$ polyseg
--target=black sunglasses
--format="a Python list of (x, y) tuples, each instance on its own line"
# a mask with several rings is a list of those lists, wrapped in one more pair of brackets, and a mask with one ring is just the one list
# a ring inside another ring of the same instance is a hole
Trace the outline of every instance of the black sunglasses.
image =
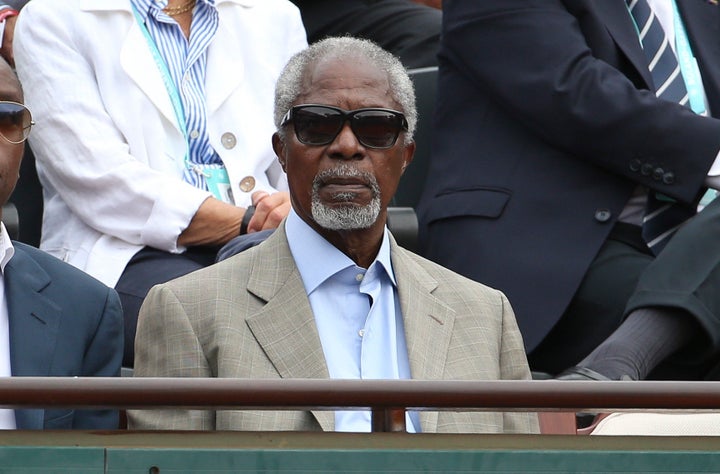
[(34, 124), (31, 113), (27, 107), (22, 104), (10, 101), (0, 101), (0, 135), (7, 141), (13, 144), (20, 144), (26, 140), (30, 132), (31, 128)]
[(364, 147), (379, 149), (386, 149), (392, 147), (396, 142), (400, 132), (408, 130), (408, 123), (403, 113), (394, 110), (382, 108), (365, 108), (347, 111), (337, 107), (311, 104), (292, 106), (283, 119), (280, 126), (293, 122), (296, 136), (301, 143), (308, 145), (320, 146), (329, 144), (334, 141), (346, 122), (349, 121), (351, 129), (358, 140)]

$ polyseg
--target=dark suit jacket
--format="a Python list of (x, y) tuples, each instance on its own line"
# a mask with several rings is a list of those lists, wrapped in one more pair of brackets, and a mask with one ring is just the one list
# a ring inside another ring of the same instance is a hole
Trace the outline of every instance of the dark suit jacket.
[[(15, 253), (5, 268), (4, 280), (9, 315), (11, 368), (13, 376), (101, 376), (119, 376), (123, 347), (122, 311), (117, 293), (83, 272), (37, 249), (14, 241)], [(16, 409), (17, 429), (116, 429), (118, 425), (118, 412), (109, 410), (33, 409)]]
[(441, 13), (438, 9), (415, 3), (411, 0), (291, 0), (300, 10), (307, 35), (308, 42), (312, 43), (328, 36), (350, 35), (370, 39), (400, 58), (408, 69), (438, 65), (436, 58), (440, 35)]
[[(702, 191), (704, 178), (720, 147), (720, 121), (698, 116), (678, 105), (657, 99), (633, 23), (623, 0), (446, 0), (435, 123), (436, 135), (426, 191), (420, 205), (422, 239), (427, 257), (506, 293), (514, 308), (528, 351), (533, 350), (562, 315), (592, 261), (637, 185), (644, 185), (688, 204)], [(720, 115), (720, 7), (703, 0), (676, 0), (700, 67), (711, 111)]]

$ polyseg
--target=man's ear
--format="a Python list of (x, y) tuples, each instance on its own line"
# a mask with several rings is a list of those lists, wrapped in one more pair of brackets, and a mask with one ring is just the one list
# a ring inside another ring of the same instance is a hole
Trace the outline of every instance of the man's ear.
[(404, 172), (408, 165), (412, 162), (416, 148), (416, 144), (414, 140), (409, 143), (409, 144), (405, 145), (403, 152), (403, 159), (402, 172)]
[(286, 167), (286, 162), (285, 145), (284, 141), (277, 131), (272, 136), (272, 145), (273, 149), (284, 172), (287, 172)]

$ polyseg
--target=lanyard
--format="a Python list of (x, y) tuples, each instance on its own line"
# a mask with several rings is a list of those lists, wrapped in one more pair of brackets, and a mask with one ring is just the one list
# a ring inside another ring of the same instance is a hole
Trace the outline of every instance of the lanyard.
[(696, 58), (695, 58), (684, 26), (680, 16), (676, 1), (672, 1), (673, 6), (676, 50), (681, 71), (688, 92), (691, 109), (697, 114), (704, 114), (706, 110), (702, 83)]
[(162, 76), (165, 87), (171, 100), (178, 125), (185, 139), (186, 147), (186, 151), (184, 161), (186, 166), (190, 167), (187, 129), (183, 107), (179, 92), (173, 81), (167, 65), (158, 49), (137, 9), (133, 5), (133, 12), (137, 22), (141, 29), (152, 54), (155, 62)]

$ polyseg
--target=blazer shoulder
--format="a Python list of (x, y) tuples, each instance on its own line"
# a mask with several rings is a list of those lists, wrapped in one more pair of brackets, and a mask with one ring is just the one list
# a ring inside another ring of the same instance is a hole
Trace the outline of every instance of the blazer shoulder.
[(15, 253), (7, 265), (26, 274), (36, 274), (40, 272), (46, 274), (51, 281), (62, 286), (64, 290), (69, 290), (71, 294), (80, 292), (86, 295), (88, 291), (106, 293), (110, 288), (103, 283), (81, 270), (39, 249), (20, 242), (13, 241)]

